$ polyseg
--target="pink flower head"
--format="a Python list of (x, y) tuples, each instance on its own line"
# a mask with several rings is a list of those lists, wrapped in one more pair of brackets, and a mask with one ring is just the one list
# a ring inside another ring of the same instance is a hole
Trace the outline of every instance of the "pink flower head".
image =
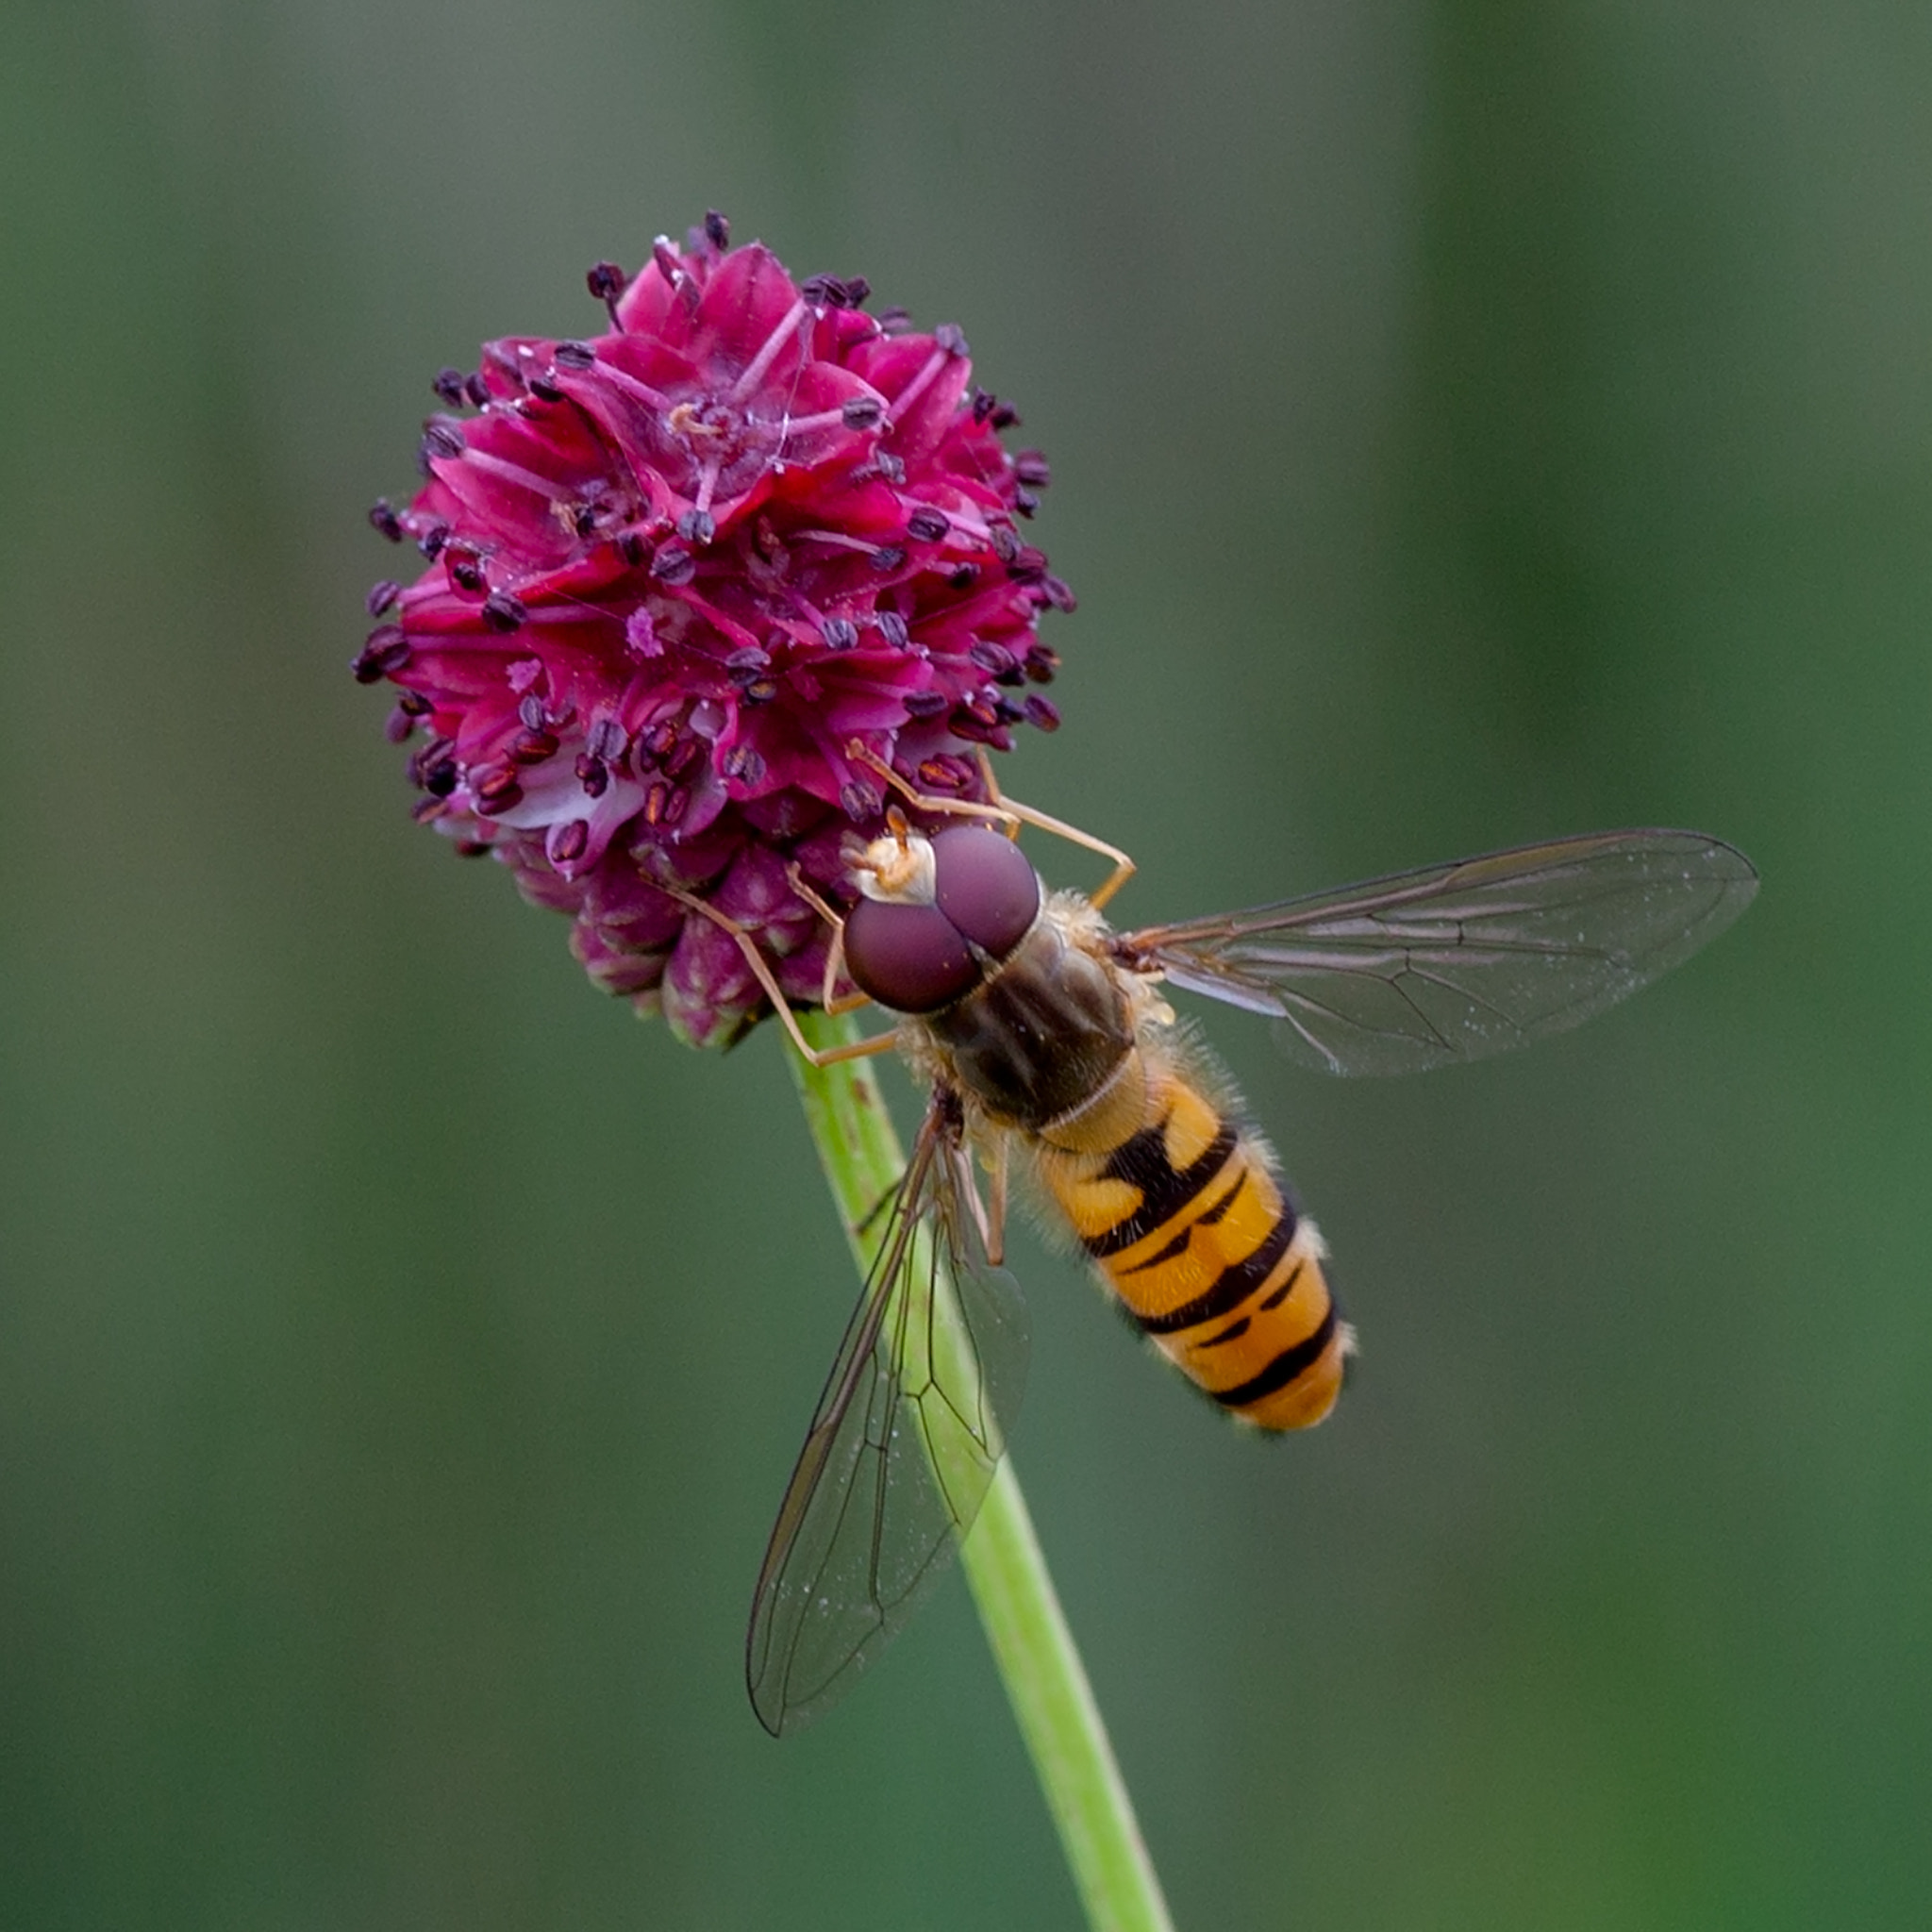
[(412, 539), (430, 565), (412, 585), (377, 584), (357, 677), (399, 687), (391, 737), (425, 736), (408, 763), (422, 820), (511, 866), (526, 897), (573, 916), (573, 949), (593, 978), (700, 1044), (735, 1040), (769, 1004), (730, 935), (659, 887), (694, 893), (751, 931), (790, 997), (817, 999), (829, 935), (786, 877), (791, 865), (835, 905), (854, 898), (842, 854), (848, 835), (875, 836), (885, 805), (877, 778), (847, 755), (856, 740), (925, 792), (978, 796), (975, 747), (1008, 748), (1013, 724), (1056, 727), (1057, 710), (1026, 685), (1050, 682), (1058, 660), (1035, 634), (1040, 610), (1074, 600), (1015, 527), (1048, 479), (1043, 458), (1002, 446), (1014, 411), (971, 383), (967, 344), (957, 326), (913, 332), (900, 311), (865, 314), (866, 283), (818, 275), (799, 286), (760, 243), (734, 248), (715, 213), (678, 249), (662, 238), (635, 279), (600, 263), (588, 279), (609, 310), (609, 331), (579, 341), (508, 338), (485, 345), (478, 373), (443, 372), (419, 457), (427, 482), (406, 510), (379, 502), (371, 520), (386, 537)]

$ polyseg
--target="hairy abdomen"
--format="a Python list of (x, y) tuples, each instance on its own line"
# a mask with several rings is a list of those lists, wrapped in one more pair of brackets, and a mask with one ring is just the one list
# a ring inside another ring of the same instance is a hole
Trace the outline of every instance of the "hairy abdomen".
[(1122, 1071), (1129, 1090), (1109, 1108), (1099, 1146), (1084, 1132), (1081, 1145), (1057, 1144), (1053, 1125), (1044, 1128), (1038, 1159), (1044, 1187), (1136, 1323), (1187, 1375), (1231, 1413), (1275, 1431), (1311, 1425), (1325, 1417), (1340, 1392), (1351, 1336), (1338, 1316), (1323, 1272), (1320, 1239), (1291, 1205), (1266, 1144), (1228, 1115), (1168, 1049), (1146, 1041)]

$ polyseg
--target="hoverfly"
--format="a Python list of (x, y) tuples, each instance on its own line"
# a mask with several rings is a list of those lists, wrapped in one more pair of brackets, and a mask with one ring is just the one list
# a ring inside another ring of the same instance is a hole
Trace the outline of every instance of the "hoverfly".
[[(1723, 841), (1685, 830), (1617, 830), (1491, 853), (1242, 911), (1120, 934), (1101, 911), (1135, 868), (1116, 847), (1000, 796), (988, 768), (989, 806), (924, 796), (856, 743), (848, 751), (902, 793), (929, 832), (892, 807), (886, 834), (848, 855), (860, 897), (843, 919), (793, 874), (793, 885), (835, 927), (824, 1003), (832, 1011), (872, 1000), (897, 1017), (894, 1031), (827, 1054), (811, 1049), (751, 938), (694, 897), (687, 902), (735, 934), (799, 1050), (817, 1064), (897, 1046), (930, 1099), (865, 1282), (790, 1481), (757, 1583), (747, 1639), (747, 1683), (758, 1718), (776, 1736), (828, 1708), (903, 1624), (973, 1522), (999, 1460), (1020, 1394), (1027, 1329), (1015, 1286), (1000, 1266), (1009, 1171), (1021, 1167), (1046, 1215), (1070, 1230), (1132, 1320), (1220, 1407), (1268, 1431), (1312, 1426), (1333, 1407), (1355, 1341), (1328, 1291), (1320, 1234), (1294, 1205), (1271, 1148), (1158, 991), (1162, 981), (1272, 1018), (1290, 1056), (1329, 1074), (1389, 1075), (1476, 1059), (1576, 1025), (1673, 968), (1740, 917), (1758, 883), (1750, 861)], [(1024, 822), (1110, 858), (1113, 872), (1095, 892), (1047, 891), (1016, 841)], [(858, 992), (834, 999), (841, 966)]]

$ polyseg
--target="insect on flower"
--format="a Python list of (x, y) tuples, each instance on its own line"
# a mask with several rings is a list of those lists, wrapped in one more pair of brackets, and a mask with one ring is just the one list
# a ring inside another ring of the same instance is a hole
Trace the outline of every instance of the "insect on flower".
[[(772, 1008), (814, 1062), (899, 1047), (931, 1092), (923, 1124), (782, 1507), (756, 1591), (746, 1659), (755, 1708), (776, 1733), (829, 1707), (901, 1624), (975, 1516), (1019, 1398), (1026, 1326), (1001, 1258), (1009, 1177), (1017, 1173), (1084, 1247), (1133, 1320), (1221, 1407), (1271, 1431), (1311, 1425), (1334, 1405), (1353, 1339), (1329, 1296), (1320, 1236), (1293, 1206), (1270, 1148), (1160, 993), (1162, 981), (1274, 1017), (1291, 1052), (1328, 1073), (1385, 1074), (1472, 1059), (1577, 1024), (1683, 959), (1741, 912), (1757, 885), (1750, 863), (1722, 841), (1685, 832), (1615, 832), (1491, 855), (1255, 910), (1119, 935), (1102, 912), (1134, 868), (1106, 842), (1000, 797), (988, 757), (1022, 724), (1055, 731), (1057, 655), (1037, 627), (1074, 595), (1021, 533), (1051, 475), (1040, 450), (1006, 448), (1016, 409), (975, 383), (962, 331), (868, 308), (864, 277), (792, 277), (763, 244), (738, 245), (715, 210), (677, 246), (661, 236), (635, 277), (604, 261), (586, 277), (610, 325), (590, 339), (508, 337), (486, 344), (475, 371), (442, 370), (418, 452), (424, 485), (406, 507), (376, 503), (373, 527), (425, 562), (412, 583), (376, 582), (354, 676), (395, 691), (389, 736), (408, 743), (416, 818), (509, 868), (526, 896), (571, 918), (573, 950), (594, 980), (698, 1045), (730, 1045)], [(1094, 893), (1047, 892), (1016, 842), (1022, 824), (1068, 838), (1113, 862)], [(871, 997), (898, 1024), (858, 1048), (813, 1053), (788, 1001), (819, 998), (830, 1011)]]
[[(1273, 1018), (1291, 1056), (1330, 1074), (1393, 1074), (1476, 1059), (1576, 1025), (1679, 963), (1739, 917), (1757, 887), (1750, 861), (1724, 841), (1691, 831), (1635, 830), (1593, 834), (1475, 857), (1236, 913), (1119, 934), (1102, 911), (1135, 868), (1117, 848), (1001, 796), (988, 769), (988, 806), (922, 794), (855, 743), (847, 751), (903, 796), (883, 836), (848, 851), (859, 897), (843, 920), (793, 875), (835, 930), (823, 992), (828, 1010), (871, 1000), (898, 1017), (893, 1031), (828, 1053), (812, 1050), (748, 936), (743, 950), (800, 1051), (818, 1064), (897, 1047), (931, 1092), (912, 1153), (778, 1514), (755, 1594), (747, 1643), (748, 1689), (764, 1725), (777, 1735), (831, 1706), (900, 1626), (972, 1523), (998, 1463), (1021, 1389), (1027, 1329), (1013, 1283), (1000, 1267), (1009, 1180), (1020, 1171), (1049, 1217), (1069, 1228), (1130, 1317), (1203, 1392), (1233, 1416), (1273, 1432), (1319, 1424), (1336, 1403), (1355, 1340), (1330, 1295), (1317, 1227), (1295, 1208), (1271, 1148), (1159, 992), (1163, 981)], [(1023, 824), (1065, 837), (1111, 859), (1113, 872), (1094, 892), (1047, 891), (1015, 841)], [(834, 998), (841, 960), (858, 993)]]

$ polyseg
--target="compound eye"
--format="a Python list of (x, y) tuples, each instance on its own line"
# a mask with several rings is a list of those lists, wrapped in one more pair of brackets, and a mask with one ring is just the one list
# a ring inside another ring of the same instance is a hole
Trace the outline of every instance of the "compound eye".
[(937, 906), (861, 899), (846, 919), (843, 931), (845, 961), (854, 983), (884, 1008), (899, 1012), (921, 1013), (937, 1010), (961, 997), (979, 980), (979, 970), (960, 934)]
[(947, 829), (933, 839), (936, 903), (954, 926), (995, 959), (1006, 959), (1030, 929), (1040, 910), (1041, 890), (1038, 875), (1016, 843), (989, 827), (969, 825)]

